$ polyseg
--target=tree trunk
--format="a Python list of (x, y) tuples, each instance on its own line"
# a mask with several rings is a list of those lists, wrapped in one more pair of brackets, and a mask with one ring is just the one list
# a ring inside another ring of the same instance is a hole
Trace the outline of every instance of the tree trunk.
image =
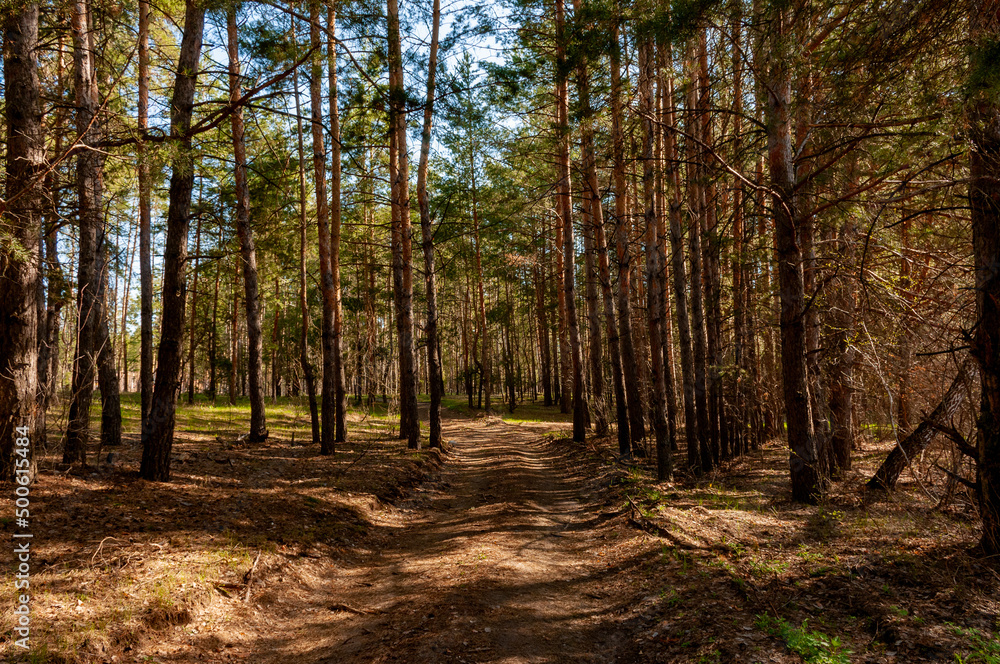
[(988, 57), (995, 52), (1000, 32), (1000, 3), (996, 0), (978, 0), (971, 14), (971, 34), (974, 48), (972, 74), (984, 81), (983, 88), (970, 90), (967, 109), (972, 147), (970, 169), (970, 197), (976, 276), (977, 321), (973, 333), (973, 355), (979, 362), (981, 386), (980, 415), (978, 421), (978, 471), (980, 510), (983, 523), (982, 547), (988, 555), (1000, 555), (1000, 105), (996, 101), (995, 90), (989, 86), (987, 72), (995, 71), (995, 62)]
[[(0, 479), (13, 482), (16, 471), (27, 472), (29, 478), (34, 475), (32, 439), (37, 415), (36, 391), (37, 387), (37, 320), (36, 297), (38, 274), (39, 233), (43, 200), (39, 177), (45, 167), (45, 149), (42, 130), (37, 61), (39, 10), (37, 3), (24, 3), (18, 10), (6, 13), (3, 20), (4, 34), (3, 50), (5, 92), (6, 142), (6, 179), (4, 219), (5, 230), (24, 252), (0, 252), (0, 350), (0, 445)], [(27, 449), (27, 464), (15, 450)], [(27, 446), (17, 444), (17, 440), (27, 436)]]
[[(645, 436), (645, 427), (632, 330), (632, 315), (630, 286), (631, 272), (631, 254), (629, 250), (629, 224), (626, 179), (622, 100), (621, 63), (621, 43), (618, 32), (618, 22), (614, 21), (614, 43), (611, 49), (611, 91), (613, 150), (613, 182), (615, 198), (615, 245), (618, 268), (617, 304), (618, 308), (618, 335), (620, 339), (622, 369), (626, 404), (628, 412), (628, 427), (629, 439), (627, 443), (619, 437), (619, 452), (624, 456), (631, 455), (631, 443), (641, 441)], [(623, 425), (619, 419), (619, 431)]]
[[(300, 362), (306, 387), (310, 416), (312, 439), (314, 445), (321, 445), (321, 435), (315, 382), (312, 364), (309, 358), (308, 335), (310, 323), (307, 294), (307, 269), (306, 262), (307, 230), (307, 216), (304, 139), (303, 134), (301, 106), (298, 83), (298, 68), (293, 73), (293, 83), (296, 114), (296, 125), (298, 149), (300, 250), (299, 255), (299, 298), (301, 322), (301, 330), (299, 344)], [(293, 17), (291, 30), (293, 43), (297, 43)]]
[[(68, 299), (69, 290), (58, 255), (58, 233), (62, 221), (59, 214), (61, 178), (57, 169), (52, 169), (46, 177), (43, 187), (51, 197), (51, 204), (43, 214), (43, 242), (39, 249), (40, 260), (40, 266), (45, 272), (44, 312), (38, 308), (38, 415), (34, 440), (44, 448), (48, 447), (47, 428), (47, 414), (55, 386), (59, 360), (60, 314)], [(58, 45), (56, 81), (58, 88), (57, 96), (61, 101), (64, 97), (64, 39), (60, 34)], [(62, 131), (55, 131), (53, 155), (61, 156), (63, 152)], [(65, 108), (56, 108), (52, 127), (63, 127), (65, 122)], [(40, 273), (38, 281), (38, 289), (41, 294), (43, 285)]]
[(475, 154), (474, 149), (470, 154), (471, 178), (473, 202), (473, 226), (475, 249), (475, 265), (478, 293), (478, 325), (480, 329), (477, 336), (481, 346), (480, 375), (480, 399), (482, 399), (482, 392), (485, 391), (485, 411), (488, 415), (491, 411), (492, 361), (490, 350), (490, 340), (486, 315), (484, 276), (482, 264), (482, 252), (476, 174)]
[(217, 367), (216, 367), (218, 355), (218, 313), (219, 289), (221, 278), (221, 264), (222, 262), (221, 257), (215, 259), (216, 265), (215, 283), (213, 299), (209, 355), (209, 392), (213, 405), (216, 403), (217, 387)]
[[(103, 229), (102, 152), (90, 149), (81, 151), (77, 159), (76, 171), (79, 206), (79, 247), (77, 280), (78, 330), (67, 435), (63, 455), (63, 463), (86, 462), (89, 439), (90, 413), (94, 382), (97, 377), (98, 338), (103, 319), (103, 263), (105, 235)], [(96, 121), (99, 103), (93, 59), (93, 46), (90, 28), (90, 7), (86, 0), (75, 0), (72, 5), (71, 22), (73, 45), (76, 110), (76, 129), (85, 144), (100, 142), (100, 122)]]
[(250, 225), (250, 199), (246, 163), (246, 149), (242, 106), (238, 104), (242, 96), (240, 80), (240, 66), (235, 8), (227, 9), (227, 41), (229, 61), (229, 83), (230, 103), (234, 105), (234, 110), (230, 117), (234, 152), (234, 184), (236, 204), (235, 217), (237, 234), (240, 242), (248, 339), (248, 372), (251, 415), (248, 440), (251, 444), (265, 441), (268, 435), (266, 425), (263, 378), (263, 340), (256, 252), (252, 229)]
[[(771, 184), (779, 285), (782, 375), (785, 412), (790, 458), (790, 470), (793, 500), (815, 503), (821, 491), (821, 484), (811, 408), (806, 360), (805, 307), (802, 252), (798, 242), (799, 212), (796, 204), (790, 106), (791, 87), (789, 66), (781, 52), (774, 52), (769, 60), (766, 114), (766, 127)], [(788, 19), (783, 10), (777, 10), (772, 22), (773, 39), (779, 47), (788, 37)]]
[[(687, 277), (684, 259), (682, 216), (683, 205), (680, 160), (676, 135), (677, 121), (674, 97), (674, 83), (672, 74), (665, 77), (668, 127), (665, 142), (665, 155), (667, 175), (672, 191), (669, 214), (672, 275), (681, 361), (682, 387), (685, 418), (685, 437), (687, 442), (688, 464), (692, 469), (700, 467), (698, 422), (696, 413), (694, 355), (687, 301)], [(668, 56), (667, 69), (673, 70), (672, 57)]]
[(336, 422), (333, 440), (338, 443), (346, 442), (346, 424), (347, 394), (345, 372), (342, 295), (341, 282), (341, 159), (341, 140), (337, 76), (336, 33), (336, 10), (332, 0), (328, 0), (328, 31), (327, 35), (328, 77), (328, 88), (330, 112), (331, 148), (331, 213), (330, 266), (332, 281), (333, 307), (333, 337), (332, 341), (333, 363), (333, 384)]
[(662, 345), (663, 308), (662, 281), (658, 276), (661, 269), (658, 232), (654, 196), (654, 95), (653, 84), (655, 79), (651, 38), (644, 38), (639, 45), (639, 74), (640, 114), (642, 118), (642, 173), (645, 228), (646, 286), (647, 313), (651, 362), (651, 411), (656, 440), (657, 476), (660, 481), (672, 478), (672, 461), (665, 410), (665, 390)]
[[(688, 156), (688, 182), (689, 202), (692, 213), (689, 223), (689, 241), (691, 317), (691, 327), (693, 338), (694, 389), (699, 460), (696, 472), (707, 472), (713, 467), (713, 459), (710, 436), (710, 423), (707, 386), (707, 332), (705, 322), (703, 287), (703, 255), (700, 219), (707, 209), (700, 165), (702, 159), (701, 150), (689, 139), (687, 148)], [(701, 136), (701, 127), (694, 110), (699, 107), (698, 78), (692, 47), (687, 68), (692, 78), (689, 82), (687, 127), (689, 136)]]
[(853, 379), (856, 352), (851, 341), (854, 333), (856, 310), (856, 287), (854, 277), (856, 254), (856, 229), (852, 221), (848, 220), (843, 225), (838, 243), (838, 250), (843, 262), (834, 284), (832, 305), (829, 317), (829, 341), (832, 357), (829, 373), (829, 406), (832, 422), (831, 448), (833, 465), (831, 472), (851, 470), (851, 453), (854, 441), (853, 406)]
[(274, 294), (275, 310), (273, 318), (272, 332), (271, 339), (272, 343), (271, 358), (271, 379), (273, 403), (277, 404), (281, 391), (281, 371), (279, 365), (279, 353), (280, 345), (279, 343), (283, 309), (278, 275), (276, 273), (274, 284)]
[(543, 404), (550, 407), (553, 403), (551, 385), (552, 381), (551, 370), (551, 352), (549, 341), (547, 315), (545, 299), (544, 272), (544, 250), (540, 249), (539, 263), (535, 266), (533, 271), (536, 301), (536, 313), (538, 320), (537, 328), (541, 370), (541, 375), (543, 395)]
[(398, 215), (398, 227), (399, 247), (394, 256), (394, 287), (397, 293), (399, 348), (399, 377), (400, 385), (401, 437), (407, 437), (409, 449), (419, 449), (419, 423), (417, 409), (417, 380), (413, 342), (412, 285), (412, 230), (410, 215), (408, 155), (407, 149), (405, 95), (397, 0), (387, 0), (390, 83), (390, 131), (395, 137), (397, 164), (393, 185), (393, 197)]
[[(148, 161), (145, 157), (145, 143), (140, 140), (137, 146), (138, 160), (140, 235), (140, 375), (141, 427), (144, 432), (147, 428), (153, 389), (153, 288), (151, 246), (151, 183)], [(148, 126), (149, 82), (149, 0), (139, 0), (138, 88), (138, 128), (141, 139), (145, 135)]]
[(668, 440), (671, 452), (677, 451), (677, 408), (674, 385), (673, 336), (666, 260), (668, 245), (666, 188), (664, 162), (666, 151), (666, 125), (668, 106), (667, 93), (673, 89), (666, 84), (666, 69), (670, 60), (665, 40), (660, 40), (655, 47), (655, 73), (657, 92), (654, 100), (655, 120), (654, 130), (656, 163), (655, 174), (655, 215), (657, 226), (658, 256), (657, 285), (660, 301), (659, 308), (662, 313), (660, 340), (663, 368), (665, 411), (668, 433)]
[[(604, 281), (598, 272), (599, 268), (595, 263), (596, 243), (597, 227), (603, 224), (603, 212), (598, 179), (594, 146), (593, 111), (590, 100), (590, 87), (587, 59), (581, 55), (578, 59), (576, 71), (578, 97), (581, 117), (581, 156), (583, 176), (582, 188), (583, 208), (585, 275), (586, 273), (585, 296), (587, 308), (589, 343), (589, 359), (591, 379), (591, 392), (594, 403), (594, 420), (595, 432), (599, 435), (606, 435), (608, 428), (603, 366), (603, 346), (601, 336), (601, 311), (598, 299), (598, 280)], [(574, 12), (578, 17), (583, 12), (582, 0), (573, 0)]]
[(561, 220), (562, 215), (561, 203), (557, 195), (556, 202), (557, 216), (555, 220), (555, 235), (556, 273), (554, 277), (554, 283), (557, 293), (558, 325), (559, 373), (560, 413), (570, 413), (572, 407), (570, 350), (568, 340), (568, 321), (566, 311), (566, 294), (563, 286), (564, 264), (564, 225)]
[(558, 199), (563, 229), (563, 285), (572, 369), (573, 391), (573, 440), (580, 443), (585, 440), (588, 417), (588, 406), (585, 398), (582, 354), (576, 309), (575, 290), (575, 246), (572, 213), (570, 158), (570, 133), (568, 117), (568, 92), (566, 60), (566, 46), (568, 34), (565, 24), (563, 0), (556, 0), (556, 23), (557, 63), (556, 67), (559, 144), (558, 166), (559, 170)]
[(187, 134), (191, 123), (198, 68), (200, 60), (205, 9), (193, 0), (186, 0), (185, 19), (171, 109), (171, 136), (177, 140), (179, 150), (175, 154), (170, 182), (166, 240), (163, 263), (161, 332), (155, 381), (148, 424), (143, 430), (143, 451), (140, 474), (145, 480), (168, 481), (170, 476), (170, 457), (175, 420), (175, 400), (179, 385), (182, 335), (184, 328), (186, 285), (187, 241), (194, 176), (193, 160), (191, 156), (191, 138)]
[(940, 431), (940, 427), (950, 426), (951, 420), (965, 399), (968, 392), (969, 373), (975, 370), (972, 360), (964, 360), (958, 373), (940, 402), (934, 410), (918, 427), (895, 446), (867, 484), (867, 488), (889, 490), (893, 489), (902, 471), (915, 457), (919, 456)]
[(240, 267), (237, 261), (236, 271), (232, 285), (231, 335), (230, 338), (230, 370), (228, 383), (229, 389), (229, 401), (230, 405), (236, 405), (237, 390), (238, 390), (237, 378), (239, 338), (239, 321), (238, 314)]
[(335, 300), (331, 247), (329, 200), (327, 195), (322, 88), (323, 69), (320, 36), (321, 29), (319, 15), (321, 0), (310, 0), (310, 44), (313, 50), (311, 58), (310, 80), (312, 146), (315, 192), (316, 196), (320, 278), (323, 307), (322, 328), (322, 363), (321, 454), (330, 455), (335, 452), (336, 406), (334, 334)]
[(192, 262), (192, 301), (189, 328), (189, 341), (188, 364), (189, 370), (188, 395), (188, 404), (194, 404), (195, 386), (195, 352), (198, 290), (198, 282), (199, 276), (198, 267), (201, 245), (201, 237), (202, 217), (199, 213), (195, 235), (195, 256)]
[(433, 25), (428, 73), (426, 103), (424, 112), (420, 159), (418, 169), (417, 195), (420, 211), (427, 305), (426, 329), (430, 400), (430, 431), (429, 446), (438, 448), (442, 447), (441, 434), (442, 369), (439, 358), (437, 297), (433, 232), (427, 183), (435, 85), (440, 15), (440, 0), (434, 0), (432, 19)]
[(723, 406), (721, 374), (719, 368), (722, 362), (721, 333), (721, 283), (719, 261), (720, 248), (717, 225), (717, 210), (716, 189), (710, 170), (712, 137), (710, 108), (711, 104), (710, 82), (708, 69), (707, 28), (699, 31), (698, 59), (699, 63), (698, 106), (700, 119), (702, 184), (701, 191), (703, 208), (701, 216), (702, 232), (704, 237), (703, 250), (706, 319), (708, 408), (709, 418), (709, 438), (713, 464), (717, 465), (728, 454), (727, 433)]
[(103, 243), (104, 235), (102, 231), (102, 247), (98, 254), (100, 259), (98, 275), (100, 285), (99, 304), (99, 318), (95, 336), (96, 355), (99, 387), (101, 392), (102, 411), (101, 428), (101, 445), (105, 447), (115, 447), (121, 444), (122, 421), (118, 375), (116, 370), (112, 340), (108, 327), (107, 285), (108, 281), (108, 255)]

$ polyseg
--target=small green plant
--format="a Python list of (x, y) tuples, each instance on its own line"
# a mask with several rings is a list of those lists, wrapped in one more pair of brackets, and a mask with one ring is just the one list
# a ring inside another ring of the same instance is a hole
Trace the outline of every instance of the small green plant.
[(788, 569), (788, 563), (771, 560), (764, 558), (750, 557), (747, 563), (752, 574), (756, 577), (761, 578), (773, 576), (777, 576)]
[(796, 553), (795, 554), (807, 562), (813, 562), (823, 559), (823, 554), (816, 552), (810, 552), (806, 544), (800, 544)]
[(767, 614), (757, 615), (755, 624), (758, 628), (784, 641), (789, 650), (801, 656), (806, 664), (850, 664), (849, 656), (852, 652), (845, 649), (837, 637), (831, 637), (819, 631), (808, 631), (808, 620), (803, 621), (801, 628), (794, 627), (782, 618), (773, 618)]
[(984, 634), (976, 629), (966, 629), (952, 624), (952, 631), (958, 636), (962, 637), (966, 640), (971, 650), (965, 657), (957, 653), (954, 656), (957, 664), (1000, 664), (1000, 640), (988, 634)]
[(715, 649), (710, 652), (699, 655), (697, 660), (698, 664), (718, 664), (721, 660), (721, 652), (717, 649)]
[(909, 615), (909, 611), (907, 609), (900, 607), (896, 605), (891, 605), (889, 608), (892, 613), (898, 617), (903, 618), (907, 617)]

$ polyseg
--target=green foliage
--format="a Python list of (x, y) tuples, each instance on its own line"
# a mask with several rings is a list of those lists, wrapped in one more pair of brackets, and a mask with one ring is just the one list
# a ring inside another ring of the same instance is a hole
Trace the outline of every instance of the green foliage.
[(967, 641), (971, 651), (964, 657), (957, 653), (953, 656), (958, 664), (1000, 664), (1000, 640), (990, 634), (984, 634), (976, 629), (966, 629), (952, 624), (952, 631), (958, 636), (963, 637)]
[(971, 65), (966, 88), (966, 94), (971, 97), (980, 94), (995, 96), (1000, 87), (1000, 39), (983, 39), (971, 53)]
[(758, 628), (784, 641), (789, 650), (801, 656), (806, 664), (850, 664), (850, 657), (851, 651), (845, 650), (838, 637), (831, 637), (819, 631), (808, 631), (808, 620), (803, 621), (801, 628), (794, 627), (782, 618), (774, 618), (766, 614), (762, 614), (757, 617), (755, 624)]

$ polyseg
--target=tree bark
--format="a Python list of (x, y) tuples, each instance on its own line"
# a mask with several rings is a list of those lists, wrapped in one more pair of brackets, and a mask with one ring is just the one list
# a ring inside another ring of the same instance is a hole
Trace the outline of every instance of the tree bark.
[(856, 229), (852, 220), (844, 221), (838, 242), (838, 252), (842, 258), (840, 271), (833, 285), (833, 300), (829, 317), (829, 341), (832, 357), (829, 373), (829, 406), (832, 422), (831, 448), (833, 465), (831, 472), (851, 470), (851, 453), (854, 441), (853, 406), (853, 376), (857, 353), (852, 342), (854, 332), (856, 312), (856, 286), (853, 273), (856, 259)]
[(328, 88), (330, 112), (331, 152), (331, 212), (330, 265), (333, 289), (333, 336), (332, 345), (334, 374), (333, 379), (336, 427), (333, 440), (338, 443), (346, 442), (346, 423), (347, 395), (345, 371), (341, 271), (341, 235), (342, 231), (341, 208), (341, 138), (337, 75), (336, 32), (336, 10), (333, 0), (328, 0), (328, 31), (327, 35), (328, 77)]
[(536, 315), (538, 319), (537, 329), (541, 370), (541, 374), (543, 397), (543, 404), (550, 407), (553, 403), (552, 396), (551, 355), (548, 332), (547, 311), (545, 300), (544, 272), (544, 249), (539, 249), (539, 262), (534, 268), (533, 272), (536, 300)]
[(399, 348), (399, 379), (400, 383), (401, 437), (406, 437), (409, 449), (419, 449), (419, 423), (417, 409), (417, 380), (413, 342), (412, 285), (412, 228), (410, 218), (409, 176), (406, 125), (405, 92), (400, 39), (398, 5), (397, 0), (387, 0), (390, 83), (390, 132), (395, 136), (397, 167), (393, 183), (393, 197), (398, 213), (399, 250), (394, 255), (394, 286), (397, 293)]
[[(39, 178), (45, 167), (45, 148), (43, 139), (37, 63), (39, 8), (37, 3), (25, 3), (15, 12), (11, 11), (4, 16), (4, 63), (6, 138), (6, 180), (4, 218), (5, 228), (22, 252), (0, 252), (0, 414), (0, 479), (13, 482), (16, 472), (26, 469), (30, 478), (34, 473), (32, 440), (37, 416), (37, 319), (36, 296), (38, 276), (39, 232), (43, 202)], [(26, 435), (29, 442), (27, 446), (17, 446), (17, 439)], [(27, 449), (27, 462), (14, 451), (18, 449)]]
[(792, 136), (790, 67), (781, 49), (789, 37), (788, 20), (784, 10), (776, 10), (771, 27), (776, 46), (768, 64), (766, 92), (766, 127), (771, 184), (773, 192), (772, 200), (779, 279), (781, 348), (783, 392), (790, 458), (790, 470), (793, 500), (814, 503), (819, 499), (821, 484), (810, 399), (806, 354), (803, 258), (798, 240), (799, 214), (796, 203)]
[(932, 413), (890, 451), (887, 457), (867, 484), (867, 488), (889, 490), (894, 488), (902, 471), (915, 457), (919, 456), (940, 431), (940, 427), (949, 426), (953, 417), (965, 399), (968, 391), (969, 374), (974, 370), (973, 361), (965, 360), (944, 396)]
[(322, 89), (323, 68), (320, 37), (321, 30), (319, 14), (321, 5), (320, 0), (309, 0), (310, 22), (310, 44), (313, 50), (311, 58), (310, 81), (312, 147), (315, 191), (316, 196), (320, 278), (323, 307), (322, 326), (322, 367), (321, 454), (330, 455), (335, 452), (336, 417), (335, 357), (334, 342), (335, 292), (333, 275), (329, 204), (326, 182), (326, 165)]
[(563, 0), (556, 0), (556, 23), (557, 63), (556, 67), (559, 144), (559, 174), (558, 195), (563, 231), (563, 290), (565, 294), (566, 315), (572, 366), (573, 394), (573, 440), (579, 442), (585, 441), (588, 416), (588, 406), (585, 398), (582, 353), (576, 308), (575, 291), (575, 247), (572, 211), (570, 157), (570, 132), (568, 118), (568, 84), (566, 70), (566, 45), (568, 37), (565, 21)]
[[(192, 262), (193, 281), (192, 286), (192, 302), (189, 329), (188, 370), (189, 374), (187, 404), (194, 404), (195, 386), (195, 362), (198, 283), (199, 277), (198, 266), (201, 244), (202, 217), (199, 213), (195, 234), (195, 256)], [(199, 194), (199, 202), (202, 195)]]
[(148, 424), (143, 430), (143, 451), (140, 474), (145, 480), (168, 481), (170, 476), (170, 458), (175, 420), (175, 400), (179, 384), (182, 336), (184, 328), (186, 290), (187, 241), (194, 176), (193, 160), (190, 153), (192, 141), (188, 133), (191, 123), (198, 68), (201, 54), (205, 9), (193, 0), (186, 0), (185, 17), (174, 90), (171, 102), (171, 136), (176, 139), (178, 151), (173, 159), (167, 218), (167, 234), (163, 263), (161, 332), (155, 381)]
[(645, 231), (647, 317), (651, 360), (651, 411), (656, 440), (657, 472), (658, 480), (672, 479), (672, 459), (665, 413), (665, 389), (662, 347), (663, 305), (662, 287), (663, 281), (658, 277), (661, 270), (658, 230), (654, 200), (654, 92), (653, 88), (654, 72), (651, 38), (646, 37), (639, 43), (639, 76), (640, 112), (642, 119), (642, 172)]
[(657, 91), (654, 101), (655, 124), (654, 128), (656, 161), (655, 176), (655, 211), (657, 226), (658, 256), (657, 285), (660, 301), (659, 308), (662, 313), (661, 332), (660, 336), (663, 372), (665, 411), (668, 433), (668, 440), (671, 452), (677, 451), (677, 408), (674, 385), (673, 336), (668, 281), (668, 267), (666, 257), (669, 250), (668, 246), (665, 157), (666, 153), (667, 114), (669, 105), (667, 94), (673, 90), (666, 82), (666, 71), (670, 60), (666, 41), (661, 39), (655, 45), (655, 60), (654, 67)]
[(248, 439), (249, 443), (260, 443), (266, 440), (267, 436), (263, 378), (263, 334), (261, 316), (256, 250), (250, 220), (250, 196), (247, 176), (245, 135), (242, 106), (238, 104), (242, 96), (240, 80), (240, 66), (235, 8), (231, 6), (227, 11), (227, 41), (229, 61), (229, 86), (230, 102), (235, 108), (230, 117), (234, 152), (234, 175), (236, 207), (235, 214), (236, 229), (241, 251), (248, 339), (248, 372), (251, 415)]
[(443, 394), (442, 371), (439, 356), (437, 297), (433, 231), (427, 182), (434, 100), (440, 16), (440, 0), (434, 0), (432, 18), (433, 23), (427, 85), (426, 102), (424, 112), (420, 159), (418, 169), (417, 193), (421, 220), (422, 246), (424, 259), (427, 308), (426, 332), (430, 399), (430, 447), (441, 448), (441, 403)]
[(475, 265), (478, 293), (478, 323), (480, 330), (478, 337), (481, 344), (480, 377), (480, 393), (485, 392), (484, 410), (488, 415), (491, 411), (492, 375), (492, 359), (490, 351), (490, 339), (486, 314), (484, 276), (482, 264), (482, 252), (476, 172), (475, 153), (473, 146), (470, 156), (471, 177), (473, 204), (473, 226), (475, 249)]
[[(682, 387), (685, 418), (685, 437), (687, 442), (688, 464), (692, 469), (700, 467), (698, 422), (696, 413), (694, 355), (690, 322), (687, 303), (687, 277), (685, 264), (682, 219), (683, 207), (680, 159), (676, 136), (677, 118), (674, 96), (674, 82), (672, 74), (666, 77), (667, 120), (668, 128), (665, 140), (665, 155), (668, 180), (671, 186), (672, 194), (669, 211), (672, 275), (681, 361)], [(668, 56), (667, 68), (672, 71), (672, 58)]]
[[(691, 327), (693, 338), (694, 390), (697, 427), (696, 431), (699, 463), (695, 468), (696, 472), (706, 472), (712, 469), (713, 463), (710, 435), (710, 423), (707, 386), (707, 332), (705, 322), (703, 284), (703, 255), (701, 231), (701, 217), (705, 213), (706, 205), (701, 168), (701, 151), (690, 139), (687, 146), (688, 160), (688, 187), (691, 216), (689, 220), (689, 257), (691, 269), (690, 275)], [(689, 136), (701, 136), (701, 126), (695, 111), (699, 107), (698, 76), (692, 47), (687, 68), (692, 78), (689, 82), (687, 128)]]
[[(145, 145), (141, 140), (137, 145), (138, 159), (140, 238), (140, 375), (141, 425), (143, 432), (147, 427), (153, 388), (153, 289), (151, 247), (151, 185), (148, 161), (145, 157)], [(139, 0), (138, 89), (138, 132), (142, 137), (148, 128), (149, 84), (149, 0)]]
[[(310, 416), (312, 439), (313, 445), (321, 445), (321, 434), (314, 373), (309, 356), (308, 333), (310, 325), (310, 319), (308, 303), (306, 251), (307, 241), (307, 219), (305, 157), (301, 107), (298, 82), (298, 70), (293, 71), (293, 83), (296, 114), (296, 126), (298, 150), (300, 251), (299, 256), (299, 298), (301, 325), (299, 344), (300, 362), (306, 387)], [(298, 43), (293, 19), (291, 28), (293, 43)]]
[[(980, 415), (978, 421), (978, 473), (980, 512), (983, 523), (982, 547), (988, 555), (1000, 555), (1000, 107), (993, 91), (986, 82), (981, 89), (972, 89), (966, 106), (972, 147), (970, 154), (970, 198), (976, 277), (977, 322), (972, 334), (973, 355), (979, 362), (981, 387)], [(973, 46), (972, 76), (980, 75), (982, 81), (990, 81), (985, 72), (994, 71), (995, 63), (987, 58), (995, 51), (1000, 32), (1000, 3), (996, 0), (977, 0), (970, 15)]]
[(698, 103), (700, 123), (701, 151), (700, 168), (702, 176), (701, 191), (703, 205), (701, 219), (703, 237), (704, 303), (706, 311), (705, 321), (707, 346), (708, 432), (713, 465), (718, 465), (727, 454), (727, 432), (724, 415), (720, 369), (722, 361), (721, 334), (721, 283), (719, 261), (720, 247), (717, 225), (717, 210), (716, 189), (710, 168), (713, 161), (711, 154), (712, 136), (711, 97), (708, 67), (707, 28), (699, 30), (698, 63), (699, 70)]
[[(619, 438), (619, 452), (624, 456), (631, 456), (631, 444), (642, 440), (645, 436), (645, 426), (632, 331), (631, 281), (631, 254), (629, 250), (629, 232), (628, 201), (625, 171), (625, 157), (622, 100), (621, 61), (621, 45), (617, 19), (614, 23), (614, 43), (611, 49), (611, 93), (613, 148), (613, 183), (615, 198), (615, 244), (618, 272), (617, 304), (618, 312), (617, 328), (620, 340), (622, 369), (626, 404), (628, 412), (628, 443)], [(623, 426), (619, 418), (619, 432)]]
[[(49, 192), (51, 203), (43, 213), (43, 242), (39, 248), (40, 266), (45, 272), (45, 292), (42, 294), (43, 285), (40, 272), (38, 283), (38, 289), (44, 305), (44, 313), (40, 305), (38, 311), (38, 415), (34, 438), (42, 447), (47, 447), (47, 412), (53, 395), (59, 362), (60, 314), (69, 298), (69, 290), (58, 254), (58, 233), (62, 221), (59, 214), (61, 180), (58, 169), (52, 169), (46, 177), (43, 188)], [(59, 35), (56, 80), (58, 88), (57, 94), (60, 101), (64, 99), (64, 37)], [(63, 131), (55, 131), (53, 155), (61, 156), (63, 152)], [(54, 110), (53, 127), (62, 128), (65, 122), (65, 107)]]
[(221, 276), (221, 256), (215, 259), (216, 265), (215, 282), (213, 299), (211, 331), (209, 353), (209, 392), (213, 405), (216, 403), (217, 389), (217, 370), (218, 346), (218, 313), (219, 291)]
[[(107, 384), (108, 370), (105, 366), (110, 342), (107, 332), (105, 274), (106, 256), (102, 183), (103, 157), (100, 150), (85, 149), (78, 154), (76, 170), (79, 205), (79, 245), (77, 283), (78, 291), (78, 334), (72, 386), (72, 394), (63, 463), (86, 462), (89, 438), (90, 410), (95, 379), (101, 366), (102, 403), (110, 408), (102, 410), (102, 442), (105, 428), (109, 436), (114, 436), (115, 417), (109, 406), (118, 391)], [(90, 27), (90, 7), (87, 0), (77, 0), (72, 4), (71, 23), (73, 46), (76, 111), (76, 131), (85, 145), (93, 145), (101, 140), (100, 123), (97, 117), (100, 105), (93, 54), (93, 38)], [(120, 418), (118, 436), (120, 441)]]
[[(119, 380), (115, 366), (115, 357), (111, 336), (108, 329), (108, 321), (109, 315), (107, 302), (108, 268), (108, 253), (102, 242), (98, 255), (100, 260), (98, 275), (100, 286), (99, 305), (99, 317), (95, 338), (98, 382), (101, 393), (102, 412), (101, 427), (101, 445), (105, 447), (115, 447), (121, 444), (122, 423)], [(102, 231), (101, 236), (105, 237)]]
[[(598, 282), (604, 283), (600, 265), (595, 265), (595, 258), (600, 259), (596, 254), (603, 253), (606, 264), (606, 253), (597, 247), (598, 226), (603, 226), (603, 212), (598, 179), (594, 146), (593, 112), (590, 99), (590, 85), (587, 59), (581, 54), (577, 60), (576, 77), (578, 101), (581, 115), (581, 157), (583, 176), (582, 188), (586, 283), (585, 296), (587, 307), (589, 342), (589, 358), (591, 378), (591, 392), (594, 403), (594, 426), (596, 435), (606, 435), (608, 428), (604, 376), (603, 345), (601, 335), (601, 306), (598, 301)], [(573, 0), (574, 13), (579, 16), (583, 13), (582, 0)], [(612, 376), (613, 382), (619, 380), (620, 376)], [(613, 372), (616, 360), (612, 358)], [(609, 275), (607, 287), (610, 291)], [(617, 362), (620, 371), (620, 357)]]

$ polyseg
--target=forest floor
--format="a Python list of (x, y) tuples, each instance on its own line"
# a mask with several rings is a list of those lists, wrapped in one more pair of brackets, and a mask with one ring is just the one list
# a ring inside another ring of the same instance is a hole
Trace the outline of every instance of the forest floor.
[[(930, 496), (944, 485), (927, 474), (919, 484), (909, 472), (889, 499), (872, 500), (860, 487), (888, 447), (870, 442), (858, 454), (857, 468), (817, 507), (789, 502), (785, 453), (776, 442), (703, 478), (656, 484), (647, 464), (624, 465), (613, 456), (614, 439), (594, 439), (583, 445), (568, 441), (566, 419), (540, 407), (519, 407), (515, 417), (473, 417), (456, 401), (445, 417), (446, 454), (407, 451), (391, 435), (387, 414), (352, 414), (352, 440), (333, 457), (320, 457), (302, 438), (302, 408), (284, 405), (270, 410), (271, 437), (265, 445), (244, 446), (234, 439), (243, 412), (203, 407), (181, 407), (171, 484), (135, 480), (139, 452), (133, 440), (110, 465), (65, 469), (52, 458), (43, 459), (33, 498), (33, 652), (22, 661), (7, 639), (0, 646), (0, 661), (69, 662), (433, 663), (654, 662), (676, 663), (1000, 662), (1000, 565), (975, 557), (976, 523), (961, 493), (939, 510)], [(14, 617), (6, 606), (0, 627), (8, 640)], [(0, 581), (12, 588), (12, 566), (6, 567)], [(7, 517), (0, 519), (4, 533), (15, 530)], [(0, 509), (12, 514), (11, 501), (4, 496)]]

